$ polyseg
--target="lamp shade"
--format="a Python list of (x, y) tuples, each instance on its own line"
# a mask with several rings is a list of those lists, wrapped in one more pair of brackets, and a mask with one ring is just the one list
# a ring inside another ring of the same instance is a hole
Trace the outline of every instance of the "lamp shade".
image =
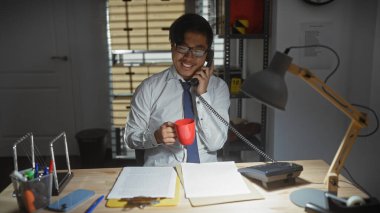
[(256, 99), (264, 104), (283, 110), (284, 110), (287, 102), (287, 88), (284, 77), (287, 70), (290, 64), (291, 64), (292, 58), (280, 52), (276, 52), (268, 68), (258, 72), (251, 74), (244, 82), (241, 88), (241, 92), (250, 97)]

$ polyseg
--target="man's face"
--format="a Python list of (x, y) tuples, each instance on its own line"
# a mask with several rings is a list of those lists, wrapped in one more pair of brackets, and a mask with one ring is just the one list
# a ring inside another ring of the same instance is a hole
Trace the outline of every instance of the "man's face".
[[(180, 44), (172, 45), (172, 57), (173, 63), (179, 75), (183, 77), (184, 80), (190, 80), (197, 70), (198, 70), (204, 65), (207, 53), (202, 56), (198, 57), (194, 55), (192, 51), (196, 51), (201, 50), (206, 51), (208, 46), (207, 45), (207, 40), (205, 36), (201, 34), (192, 32), (187, 32), (184, 36), (184, 43)], [(186, 47), (191, 49), (186, 53), (182, 53), (178, 52), (177, 47), (180, 46)]]

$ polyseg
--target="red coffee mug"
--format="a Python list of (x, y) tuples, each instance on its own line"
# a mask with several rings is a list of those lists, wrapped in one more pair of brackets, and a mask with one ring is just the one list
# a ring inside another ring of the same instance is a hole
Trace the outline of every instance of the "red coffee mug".
[(183, 145), (187, 146), (193, 144), (195, 136), (195, 124), (194, 120), (189, 118), (184, 118), (186, 119), (181, 119), (176, 121), (175, 123), (176, 131), (179, 142)]

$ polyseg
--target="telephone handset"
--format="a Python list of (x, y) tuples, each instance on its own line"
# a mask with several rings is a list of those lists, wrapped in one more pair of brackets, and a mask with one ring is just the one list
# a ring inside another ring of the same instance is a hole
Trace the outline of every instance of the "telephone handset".
[[(207, 54), (206, 59), (206, 67), (209, 67), (207, 68), (211, 67), (211, 66), (213, 62), (214, 56), (214, 52), (211, 48), (210, 50)], [(193, 86), (198, 86), (199, 82), (197, 78), (193, 78), (190, 80), (190, 84)]]
[(214, 59), (214, 50), (210, 49), (211, 50), (207, 53), (206, 60), (206, 67), (209, 67), (207, 68), (211, 67), (212, 64)]

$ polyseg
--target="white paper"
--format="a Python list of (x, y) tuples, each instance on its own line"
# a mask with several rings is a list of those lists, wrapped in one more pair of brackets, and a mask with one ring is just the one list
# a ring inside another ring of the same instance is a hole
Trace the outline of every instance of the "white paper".
[(184, 186), (186, 197), (189, 198), (206, 197), (225, 196), (242, 194), (246, 194), (250, 193), (250, 191), (245, 183), (234, 162), (217, 162), (213, 163), (203, 163), (199, 164), (185, 163), (181, 164), (182, 171), (184, 182)]
[[(325, 45), (333, 47), (334, 42), (333, 37), (331, 33), (334, 29), (333, 22), (309, 22), (307, 23), (301, 23), (300, 26), (301, 30), (300, 35), (300, 45)], [(324, 48), (316, 47), (311, 47), (307, 48), (298, 49), (300, 58), (297, 60), (297, 64), (298, 64), (309, 69), (321, 69), (330, 70), (334, 64), (336, 58), (330, 50)], [(296, 50), (291, 50), (291, 52), (296, 52)]]
[(176, 176), (175, 170), (171, 167), (124, 167), (120, 174), (107, 198), (108, 199), (135, 198), (133, 197), (146, 197), (155, 198), (159, 197), (174, 198), (175, 194)]

